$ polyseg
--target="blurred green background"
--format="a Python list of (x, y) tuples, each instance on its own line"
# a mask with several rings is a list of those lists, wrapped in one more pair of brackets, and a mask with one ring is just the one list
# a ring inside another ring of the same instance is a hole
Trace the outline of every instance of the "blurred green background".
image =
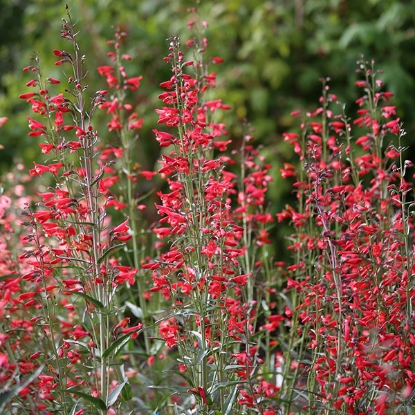
[[(249, 0), (217, 0), (213, 1), (167, 0), (80, 0), (67, 2), (78, 25), (80, 45), (87, 58), (89, 88), (92, 95), (95, 90), (105, 88), (104, 79), (99, 77), (95, 68), (108, 63), (106, 41), (113, 38), (113, 27), (118, 26), (127, 31), (129, 36), (124, 48), (132, 57), (128, 70), (130, 76), (144, 75), (141, 86), (133, 99), (145, 123), (140, 135), (140, 150), (136, 157), (144, 169), (153, 170), (160, 150), (151, 130), (156, 127), (157, 116), (153, 110), (161, 105), (156, 97), (160, 92), (159, 84), (172, 76), (169, 67), (162, 59), (167, 53), (167, 37), (172, 34), (179, 34), (184, 42), (192, 35), (187, 27), (188, 8), (197, 7), (201, 18), (210, 24), (206, 34), (209, 41), (209, 55), (225, 58), (225, 63), (211, 69), (217, 73), (216, 97), (233, 108), (223, 116), (231, 136), (236, 142), (243, 133), (245, 118), (251, 124), (258, 144), (262, 144), (264, 153), (272, 163), (274, 180), (270, 189), (271, 211), (276, 212), (282, 209), (290, 196), (290, 184), (280, 178), (279, 168), (292, 157), (292, 148), (282, 140), (281, 133), (294, 128), (296, 121), (290, 117), (291, 110), (316, 108), (321, 89), (320, 77), (330, 76), (332, 89), (347, 106), (350, 117), (354, 112), (354, 101), (360, 92), (354, 87), (356, 63), (361, 54), (376, 61), (377, 67), (383, 69), (386, 88), (395, 94), (394, 103), (407, 131), (408, 144), (414, 142), (415, 126), (415, 0), (277, 0), (271, 1)], [(28, 76), (22, 72), (34, 50), (38, 50), (46, 76), (58, 77), (62, 69), (54, 65), (53, 49), (63, 49), (68, 46), (60, 37), (61, 18), (66, 16), (64, 2), (56, 0), (0, 0), (0, 116), (11, 119), (0, 131), (0, 143), (5, 147), (0, 152), (0, 171), (4, 173), (20, 160), (30, 166), (40, 157), (36, 139), (28, 137), (27, 118), (31, 109), (17, 96), (29, 90), (25, 87)]]

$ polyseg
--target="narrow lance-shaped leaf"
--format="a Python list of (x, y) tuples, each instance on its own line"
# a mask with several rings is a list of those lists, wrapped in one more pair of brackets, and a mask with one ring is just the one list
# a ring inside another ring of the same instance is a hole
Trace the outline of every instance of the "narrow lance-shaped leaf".
[(98, 260), (97, 263), (100, 264), (104, 261), (104, 260), (109, 254), (113, 253), (118, 250), (124, 246), (126, 245), (124, 244), (119, 244), (114, 246), (113, 246), (106, 250), (103, 254)]
[(83, 398), (94, 405), (97, 408), (102, 410), (106, 410), (108, 409), (105, 403), (102, 399), (93, 397), (93, 396), (87, 394), (80, 391), (76, 389), (68, 389), (67, 392), (78, 396)]
[(124, 387), (126, 383), (124, 382), (115, 387), (109, 395), (108, 398), (108, 407), (110, 407), (115, 403)]
[(81, 297), (87, 301), (91, 303), (96, 307), (100, 309), (104, 308), (104, 306), (99, 300), (95, 299), (88, 295), (77, 291), (69, 291), (71, 294), (72, 295), (80, 296)]
[(113, 358), (114, 357), (119, 353), (119, 352), (125, 344), (127, 344), (131, 337), (131, 333), (128, 333), (118, 339), (107, 348), (104, 352), (102, 356), (104, 359), (108, 357), (114, 352)]

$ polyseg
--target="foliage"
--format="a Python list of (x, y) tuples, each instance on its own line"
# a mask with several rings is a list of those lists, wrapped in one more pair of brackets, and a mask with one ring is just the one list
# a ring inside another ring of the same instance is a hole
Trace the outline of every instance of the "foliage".
[[(241, 120), (246, 116), (256, 130), (257, 139), (271, 146), (273, 154), (287, 154), (287, 148), (278, 143), (277, 135), (293, 124), (288, 114), (298, 106), (310, 108), (318, 92), (318, 85), (315, 80), (322, 76), (330, 76), (342, 100), (349, 106), (353, 103), (354, 66), (361, 53), (377, 61), (386, 73), (389, 89), (397, 96), (399, 107), (408, 131), (412, 133), (413, 125), (410, 97), (413, 93), (414, 84), (411, 78), (414, 16), (413, 2), (383, 1), (306, 1), (262, 2), (225, 0), (215, 4), (200, 2), (199, 9), (201, 16), (210, 23), (209, 36), (212, 54), (224, 58), (223, 82), (219, 82), (219, 93), (224, 92), (220, 85), (225, 85), (229, 104), (235, 109), (229, 120), (229, 129), (237, 135), (241, 133)], [(183, 35), (181, 17), (188, 7), (194, 6), (194, 1), (167, 2), (162, 0), (140, 2), (86, 2), (70, 4), (75, 14), (83, 17), (85, 37), (81, 40), (91, 62), (102, 64), (105, 51), (103, 40), (111, 37), (111, 27), (115, 24), (128, 31), (130, 40), (128, 53), (133, 57), (138, 56), (136, 70), (144, 76), (143, 96), (150, 100), (155, 94), (155, 87), (166, 78), (166, 70), (156, 57), (164, 50), (165, 39), (172, 33)], [(53, 48), (52, 40), (61, 15), (62, 2), (50, 0), (38, 0), (31, 3), (4, 1), (2, 17), (9, 16), (4, 27), (8, 33), (23, 31), (21, 44), (8, 46), (6, 37), (2, 37), (8, 50), (13, 51), (15, 66), (1, 77), (6, 92), (1, 109), (2, 116), (23, 112), (22, 106), (16, 101), (22, 79), (18, 72), (34, 49), (46, 56)], [(13, 156), (27, 150), (27, 141), (21, 147), (13, 147), (23, 138), (24, 114), (14, 121), (20, 126), (18, 131), (6, 129)], [(142, 103), (140, 110), (147, 119), (156, 104), (155, 100)], [(33, 153), (25, 157), (26, 162), (33, 158)], [(152, 146), (147, 153), (153, 153), (157, 149)], [(226, 43), (222, 40), (226, 32)]]

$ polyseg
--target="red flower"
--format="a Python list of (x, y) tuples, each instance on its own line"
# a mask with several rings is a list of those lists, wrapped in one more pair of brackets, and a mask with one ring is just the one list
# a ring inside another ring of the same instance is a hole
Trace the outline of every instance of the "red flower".
[(131, 285), (135, 284), (135, 275), (137, 274), (138, 270), (137, 268), (134, 268), (127, 266), (118, 265), (116, 268), (120, 271), (116, 277), (116, 282), (119, 284), (123, 284), (121, 283), (127, 282)]
[(108, 65), (109, 66), (103, 66), (97, 67), (98, 74), (99, 73), (101, 76), (108, 75), (106, 74), (113, 71), (113, 67)]
[(130, 228), (129, 228), (127, 224), (129, 220), (129, 218), (127, 218), (124, 222), (118, 225), (114, 228), (112, 229), (111, 233), (116, 234), (121, 233), (119, 234), (128, 232)]
[(159, 332), (161, 336), (165, 341), (167, 347), (171, 348), (175, 346), (176, 346), (178, 338), (179, 327), (174, 318), (170, 318), (160, 322), (159, 327)]
[(144, 170), (140, 172), (140, 176), (141, 175), (147, 180), (151, 180), (153, 176), (157, 175), (157, 172), (151, 171), (146, 171)]
[(36, 164), (38, 163), (34, 162), (35, 168), (30, 170), (29, 169), (30, 176), (40, 175), (41, 176), (45, 173), (51, 171), (49, 167), (44, 165)]
[(124, 81), (130, 90), (135, 91), (137, 90), (140, 85), (140, 82), (143, 77), (141, 76), (137, 77), (130, 78), (125, 81)]
[(55, 146), (51, 144), (44, 144), (41, 143), (37, 144), (41, 147), (42, 153), (43, 154), (49, 154), (51, 150), (55, 148)]
[(29, 128), (32, 130), (39, 130), (39, 129), (44, 131), (46, 130), (46, 126), (43, 124), (37, 121), (32, 119), (29, 117), (26, 118), (29, 120)]
[(33, 97), (39, 94), (32, 92), (29, 93), (26, 93), (19, 95), (19, 98), (22, 99), (28, 99)]
[(225, 62), (224, 61), (224, 59), (219, 57), (215, 57), (211, 58), (213, 63), (217, 64)]
[(243, 275), (241, 275), (231, 278), (230, 281), (238, 285), (239, 285), (243, 286), (247, 284), (247, 280), (249, 276), (250, 278), (251, 273)]

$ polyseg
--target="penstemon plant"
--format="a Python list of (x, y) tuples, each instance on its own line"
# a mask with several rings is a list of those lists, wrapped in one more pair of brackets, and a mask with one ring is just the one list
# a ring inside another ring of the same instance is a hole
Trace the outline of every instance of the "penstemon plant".
[[(233, 157), (223, 155), (232, 140), (222, 140), (227, 134), (222, 123), (214, 122), (217, 111), (230, 109), (220, 100), (207, 100), (206, 96), (215, 83), (215, 74), (208, 72), (203, 56), (207, 48), (206, 38), (190, 40), (187, 45), (195, 50), (193, 60), (185, 60), (179, 39), (174, 36), (170, 38), (170, 53), (165, 60), (171, 64), (173, 76), (161, 85), (168, 90), (159, 96), (165, 105), (158, 111), (159, 123), (174, 128), (173, 133), (155, 130), (157, 138), (163, 148), (172, 149), (168, 154), (163, 154), (159, 173), (168, 179), (169, 193), (159, 193), (162, 203), (157, 205), (161, 226), (153, 230), (160, 237), (169, 237), (168, 249), (156, 260), (143, 266), (151, 270), (154, 287), (149, 291), (160, 292), (170, 303), (163, 317), (157, 322), (159, 333), (169, 348), (177, 348), (177, 361), (189, 386), (177, 389), (177, 393), (191, 394), (196, 399), (184, 400), (200, 414), (261, 413), (273, 414), (270, 398), (277, 394), (278, 388), (259, 374), (262, 360), (259, 356), (261, 334), (257, 329), (258, 316), (262, 311), (262, 292), (255, 292), (255, 284), (259, 290), (262, 273), (256, 248), (270, 242), (263, 225), (273, 220), (265, 209), (265, 195), (270, 177), (267, 172), (268, 168), (255, 148), (248, 144), (253, 138), (247, 134), (243, 139), (241, 150), (236, 150)], [(239, 178), (230, 168), (239, 156), (242, 169)], [(190, 67), (194, 72), (193, 77), (184, 71)], [(220, 63), (220, 58), (213, 57), (214, 63)]]
[[(15, 387), (9, 395), (18, 395), (10, 413), (47, 413), (58, 412), (63, 414), (102, 413), (116, 413), (121, 407), (121, 400), (131, 400), (131, 387), (122, 360), (117, 357), (124, 345), (138, 336), (143, 323), (129, 324), (130, 317), (122, 318), (124, 305), (118, 302), (123, 283), (133, 285), (138, 269), (133, 266), (121, 265), (115, 253), (126, 247), (126, 243), (134, 236), (130, 229), (128, 217), (116, 226), (112, 225), (108, 213), (115, 200), (109, 188), (118, 180), (107, 151), (103, 151), (100, 135), (93, 125), (96, 110), (106, 108), (106, 90), (97, 91), (91, 100), (86, 97), (85, 56), (81, 54), (75, 26), (68, 11), (67, 19), (63, 21), (61, 37), (71, 45), (73, 51), (53, 50), (58, 59), (56, 65), (66, 67), (68, 89), (54, 95), (52, 91), (62, 83), (59, 79), (43, 77), (38, 56), (33, 56), (33, 64), (23, 69), (35, 75), (26, 85), (37, 91), (24, 93), (19, 97), (30, 103), (35, 116), (29, 118), (30, 136), (45, 139), (39, 145), (48, 158), (45, 164), (36, 163), (29, 173), (31, 177), (51, 175), (50, 186), (37, 193), (25, 207), (23, 224), (28, 230), (22, 240), (24, 252), (18, 259), (27, 272), (14, 278), (14, 292), (21, 292), (12, 308), (6, 309), (10, 324), (3, 339), (14, 367), (8, 369), (10, 385)], [(139, 78), (125, 77), (122, 89), (137, 90)], [(32, 371), (37, 375), (34, 383), (21, 387), (20, 376)], [(21, 341), (27, 341), (36, 350), (29, 356), (25, 356)], [(125, 121), (125, 129), (134, 130), (139, 124), (134, 123), (137, 114), (132, 113), (129, 122)], [(115, 157), (122, 155), (123, 149), (110, 148)], [(20, 340), (15, 328), (27, 332)], [(114, 129), (112, 118), (108, 126)]]
[(407, 180), (408, 170), (413, 164), (404, 158), (404, 132), (394, 106), (388, 104), (392, 94), (382, 91), (382, 83), (373, 62), (359, 61), (359, 72), (364, 77), (355, 84), (365, 92), (356, 102), (359, 108), (355, 120), (348, 119), (343, 108), (337, 104), (339, 111), (335, 113), (336, 96), (330, 93), (327, 80), (323, 80), (323, 94), (320, 107), (312, 113), (307, 113), (302, 126), (302, 135), (287, 133), (284, 138), (293, 145), (301, 160), (301, 167), (296, 174), (294, 165), (281, 170), (286, 177), (296, 176), (298, 181), (294, 184), (298, 198), (298, 211), (290, 207), (279, 215), (279, 219), (290, 218), (296, 229), (290, 249), (295, 253), (296, 263), (287, 268), (289, 275), (287, 288), (297, 305), (294, 316), (299, 321), (297, 341), (303, 351), (303, 365), (306, 372), (305, 379), (300, 388), (306, 394), (303, 409), (306, 413), (391, 414), (411, 413), (414, 382), (413, 371), (414, 336), (413, 291), (413, 202), (412, 187)]

